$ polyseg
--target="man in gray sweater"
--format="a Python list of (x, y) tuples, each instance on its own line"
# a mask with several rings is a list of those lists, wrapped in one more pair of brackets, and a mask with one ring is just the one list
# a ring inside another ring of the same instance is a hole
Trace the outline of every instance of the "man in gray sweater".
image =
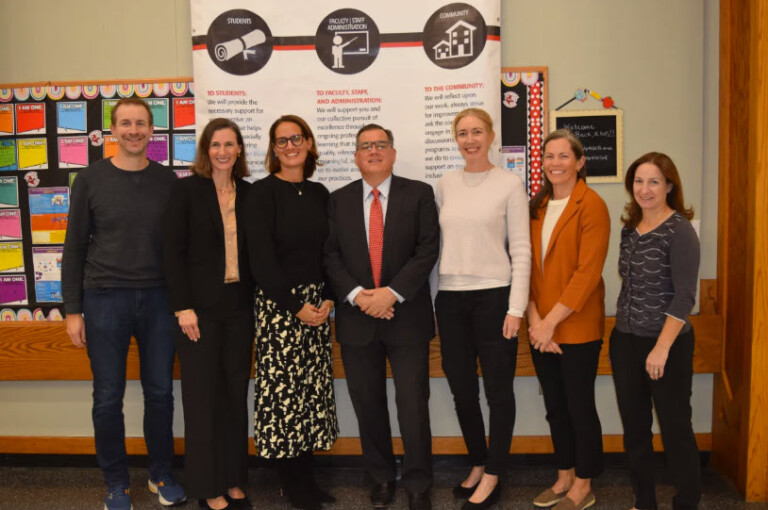
[(174, 451), (172, 427), (173, 413), (172, 373), (175, 353), (172, 329), (174, 324), (168, 303), (162, 265), (162, 219), (175, 175), (171, 170), (147, 159), (147, 149), (153, 130), (152, 112), (146, 103), (135, 97), (119, 100), (112, 111), (111, 130), (118, 142), (117, 156), (96, 162), (80, 172), (73, 184), (62, 266), (62, 285), (67, 332), (75, 346), (87, 348), (93, 375), (93, 419), (96, 453), (108, 490), (104, 506), (105, 510), (131, 510), (123, 412), (123, 400), (126, 384), (126, 359), (131, 336), (135, 337), (139, 348), (141, 382), (144, 394), (144, 433), (149, 459), (149, 489), (158, 495), (161, 504), (167, 506), (183, 503), (186, 499), (183, 488), (176, 483), (171, 474)]

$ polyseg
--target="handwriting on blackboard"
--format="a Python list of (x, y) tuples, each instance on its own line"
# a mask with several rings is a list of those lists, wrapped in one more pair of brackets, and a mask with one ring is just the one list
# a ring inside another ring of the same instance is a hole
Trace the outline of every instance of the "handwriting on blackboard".
[(617, 134), (619, 129), (617, 116), (611, 112), (596, 112), (592, 114), (584, 112), (567, 112), (562, 111), (556, 112), (555, 125), (557, 129), (566, 128), (573, 132), (581, 141), (584, 147), (587, 171), (588, 177), (614, 177), (619, 174), (621, 164), (617, 155), (620, 138)]

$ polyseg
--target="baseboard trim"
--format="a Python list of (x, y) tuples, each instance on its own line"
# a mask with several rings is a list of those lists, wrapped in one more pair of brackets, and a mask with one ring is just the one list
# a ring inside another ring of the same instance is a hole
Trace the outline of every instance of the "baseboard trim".
[[(95, 453), (94, 441), (92, 437), (15, 436), (0, 436), (0, 453), (11, 454), (40, 454), (91, 455)], [(550, 436), (515, 436), (509, 453), (516, 454), (548, 454), (553, 452)], [(461, 437), (432, 437), (433, 454), (444, 455), (459, 455), (468, 453)], [(330, 450), (316, 453), (322, 455), (361, 455), (360, 439), (356, 437), (344, 437), (338, 439)], [(609, 453), (623, 452), (623, 435), (603, 435), (604, 452)], [(147, 453), (143, 437), (128, 437), (126, 441), (126, 448), (129, 455), (143, 455)], [(712, 433), (698, 433), (696, 437), (700, 451), (711, 451)], [(176, 454), (184, 454), (184, 438), (174, 438)], [(400, 438), (393, 438), (393, 448), (396, 454), (403, 454), (403, 446)], [(660, 435), (655, 434), (653, 439), (655, 451), (664, 451)], [(253, 441), (249, 441), (249, 455), (256, 455)]]

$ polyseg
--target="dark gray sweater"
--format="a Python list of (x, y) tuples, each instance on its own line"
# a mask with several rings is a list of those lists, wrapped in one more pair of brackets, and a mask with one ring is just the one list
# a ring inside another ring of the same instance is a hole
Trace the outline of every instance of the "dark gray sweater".
[(172, 184), (176, 177), (172, 170), (152, 161), (145, 169), (138, 171), (125, 171), (116, 167), (108, 159), (96, 162), (79, 173), (72, 186), (68, 223), (62, 261), (62, 288), (65, 313), (82, 313), (83, 289), (108, 288), (140, 288), (164, 285), (162, 257), (163, 218)]
[(690, 222), (676, 211), (665, 221), (653, 230), (641, 235), (633, 228), (623, 228), (619, 256), (619, 273), (622, 279), (622, 285), (617, 304), (616, 329), (639, 336), (657, 337), (661, 331), (668, 315), (686, 322), (681, 333), (690, 330), (688, 316), (695, 302), (700, 256), (699, 240)]

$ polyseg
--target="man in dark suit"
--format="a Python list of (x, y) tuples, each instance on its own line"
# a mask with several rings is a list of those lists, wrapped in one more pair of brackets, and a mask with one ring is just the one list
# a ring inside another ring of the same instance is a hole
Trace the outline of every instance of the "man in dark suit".
[(439, 232), (438, 215), (432, 189), (428, 184), (392, 175), (396, 155), (392, 133), (378, 125), (369, 124), (359, 130), (356, 137), (355, 162), (363, 177), (331, 194), (329, 205), (330, 234), (325, 249), (325, 262), (328, 279), (340, 301), (336, 309), (336, 337), (340, 344), (349, 392), (358, 421), (365, 468), (375, 483), (371, 493), (373, 507), (387, 507), (393, 499), (396, 470), (392, 447), (386, 388), (386, 358), (390, 361), (395, 388), (399, 424), (405, 452), (402, 468), (402, 482), (408, 494), (410, 509), (431, 509), (429, 490), (432, 480), (431, 441), (428, 406), (429, 392), (428, 345), (434, 334), (433, 308), (427, 279), (439, 253)]

